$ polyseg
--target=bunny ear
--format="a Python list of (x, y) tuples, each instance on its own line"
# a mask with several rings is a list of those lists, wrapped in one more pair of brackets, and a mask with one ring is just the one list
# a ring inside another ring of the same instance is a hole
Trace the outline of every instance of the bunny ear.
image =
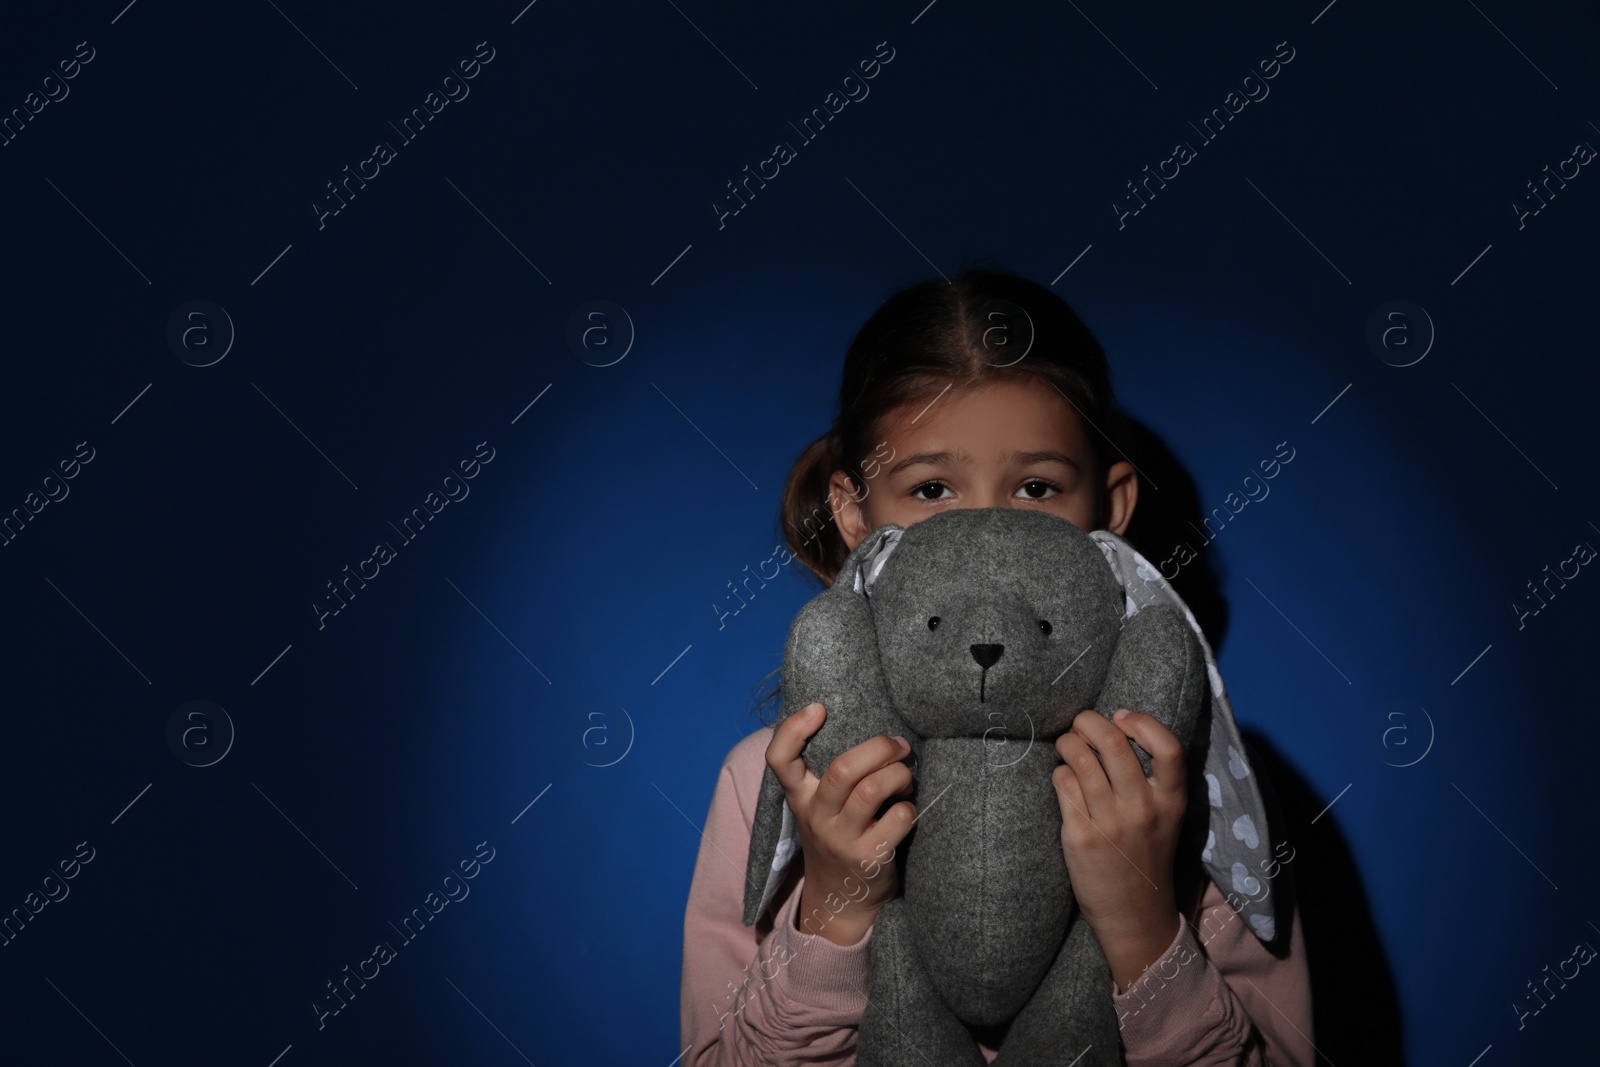
[(786, 794), (771, 768), (764, 769), (753, 823), (747, 863), (743, 923), (751, 926), (770, 906), (791, 859), (798, 852), (800, 843), (793, 814), (787, 803)]
[(894, 523), (886, 523), (874, 529), (850, 554), (835, 579), (834, 586), (852, 588), (856, 592), (870, 598), (872, 585), (903, 535), (905, 528)]
[(1154, 604), (1171, 604), (1180, 608), (1203, 649), (1209, 683), (1211, 712), (1205, 771), (1200, 780), (1191, 782), (1193, 802), (1205, 802), (1209, 811), (1209, 834), (1200, 858), (1209, 875), (1261, 942), (1270, 944), (1287, 929), (1289, 879), (1275, 880), (1282, 867), (1270, 834), (1272, 826), (1281, 826), (1281, 818), (1269, 818), (1271, 784), (1257, 774), (1247, 758), (1247, 746), (1240, 735), (1212, 648), (1191, 611), (1153, 564), (1123, 539), (1107, 530), (1091, 531), (1125, 593), (1126, 617)]

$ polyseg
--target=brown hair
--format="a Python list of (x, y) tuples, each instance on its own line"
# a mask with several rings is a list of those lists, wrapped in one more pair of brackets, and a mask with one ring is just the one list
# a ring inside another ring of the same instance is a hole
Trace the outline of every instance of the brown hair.
[[(863, 466), (880, 442), (878, 434), (887, 415), (906, 404), (930, 401), (945, 388), (1034, 379), (1054, 387), (1075, 407), (1086, 424), (1094, 454), (1095, 527), (1104, 520), (1106, 471), (1126, 455), (1124, 422), (1113, 395), (1104, 349), (1064, 299), (1041, 284), (1008, 272), (968, 268), (951, 279), (927, 279), (892, 294), (862, 325), (846, 353), (836, 411), (831, 428), (801, 451), (788, 477), (779, 508), (780, 530), (792, 554), (824, 585), (830, 585), (850, 552), (836, 525), (827, 495), (832, 472), (845, 470), (857, 494), (867, 492)], [(776, 685), (759, 703), (757, 712), (780, 694)]]

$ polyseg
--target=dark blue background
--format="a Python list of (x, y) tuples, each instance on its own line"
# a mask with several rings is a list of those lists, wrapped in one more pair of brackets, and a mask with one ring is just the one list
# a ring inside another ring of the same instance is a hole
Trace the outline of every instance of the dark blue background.
[[(982, 257), (1055, 286), (1104, 342), (1125, 406), (1170, 452), (1150, 455), (1141, 509), (1210, 512), (1283, 440), (1296, 457), (1201, 555), (1227, 614), (1211, 616), (1236, 713), (1288, 807), (1326, 1060), (1494, 1066), (1594, 1051), (1600, 979), (1584, 972), (1518, 1031), (1525, 984), (1600, 935), (1593, 828), (1595, 611), (1600, 583), (1587, 569), (1520, 630), (1511, 604), (1582, 540), (1596, 545), (1594, 251), (1600, 179), (1589, 166), (1521, 229), (1510, 205), (1581, 140), (1598, 145), (1594, 6), (1571, 3), (1112, 5), (573, 3), (426, 5), (112, 3), (13, 11), (0, 47), (0, 110), (8, 113), (84, 40), (95, 57), (0, 153), (6, 219), (1, 511), (7, 515), (85, 440), (95, 457), (0, 553), (5, 675), (5, 914), (83, 841), (95, 857), (0, 953), (5, 1063), (669, 1063), (677, 1052), (682, 909), (719, 760), (757, 724), (750, 708), (797, 608), (819, 588), (791, 568), (732, 618), (727, 586), (774, 552), (780, 486), (800, 448), (828, 427), (844, 347), (892, 290)], [(470, 888), (320, 1032), (309, 1005), (483, 841), (496, 851)], [(320, 230), (311, 204), (483, 40), (495, 51), (469, 88)], [(710, 205), (885, 40), (895, 53), (869, 87), (721, 230)], [(1285, 40), (1295, 58), (1121, 230), (1112, 203)], [(224, 307), (238, 335), (222, 361), (194, 368), (166, 342), (168, 320), (191, 299)], [(167, 743), (168, 718), (196, 698), (222, 706), (237, 735), (223, 760), (189, 767)], [(484, 440), (495, 457), (410, 545), (390, 530)], [(312, 604), (382, 539), (399, 556), (320, 630)], [(1420, 317), (1387, 362), (1366, 340), (1373, 312), (1396, 299), (1424, 308), (1438, 334), (1425, 358)], [(618, 315), (588, 357), (567, 342), (570, 317), (591, 299), (626, 308), (634, 343)], [(1164, 559), (1173, 538), (1146, 527), (1139, 547)]]

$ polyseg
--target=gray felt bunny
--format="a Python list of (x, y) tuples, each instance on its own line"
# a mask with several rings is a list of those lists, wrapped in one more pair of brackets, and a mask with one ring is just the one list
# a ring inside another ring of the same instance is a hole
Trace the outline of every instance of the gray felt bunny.
[[(856, 1046), (860, 1067), (983, 1067), (984, 1059), (968, 1027), (1008, 1026), (996, 1064), (1018, 1066), (1123, 1063), (1108, 965), (1092, 930), (1075, 909), (1062, 848), (1060, 807), (1050, 775), (1061, 762), (1053, 744), (1085, 707), (1107, 716), (1122, 706), (1155, 716), (1186, 746), (1206, 743), (1202, 719), (1209, 655), (1182, 607), (1157, 602), (1136, 612), (1100, 541), (1063, 519), (1038, 511), (1006, 507), (944, 511), (907, 527), (885, 523), (856, 545), (831, 586), (808, 602), (790, 627), (782, 670), (783, 717), (816, 700), (827, 708), (827, 719), (803, 750), (807, 767), (819, 777), (837, 755), (872, 736), (903, 734), (911, 743), (918, 822), (904, 842), (902, 894), (881, 907), (872, 931), (868, 1001)], [(780, 838), (794, 840), (784, 790), (768, 767), (754, 815), (744, 921), (753, 924), (763, 908)], [(1133, 744), (1147, 775), (1151, 757)]]

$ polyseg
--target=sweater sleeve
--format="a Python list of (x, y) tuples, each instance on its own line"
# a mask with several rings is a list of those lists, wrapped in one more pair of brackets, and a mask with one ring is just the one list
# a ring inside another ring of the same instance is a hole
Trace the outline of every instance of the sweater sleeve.
[(713, 795), (699, 849), (686, 908), (680, 1009), (682, 1064), (698, 1067), (758, 1063), (775, 1067), (804, 1064), (846, 1067), (854, 1063), (857, 1029), (865, 1009), (870, 934), (852, 946), (840, 946), (818, 934), (806, 934), (797, 929), (795, 913), (804, 879), (793, 879), (766, 918), (751, 927), (742, 924), (745, 877), (756, 795), (772, 730), (769, 726), (742, 739), (725, 759)]
[(1197, 914), (1199, 932), (1189, 916), (1181, 916), (1180, 929), (1166, 952), (1123, 993), (1113, 991), (1129, 1067), (1207, 1067), (1226, 1064), (1242, 1067), (1313, 1067), (1311, 989), (1298, 907), (1293, 910), (1288, 950), (1281, 960), (1268, 951), (1227, 902), (1220, 889), (1209, 880)]

